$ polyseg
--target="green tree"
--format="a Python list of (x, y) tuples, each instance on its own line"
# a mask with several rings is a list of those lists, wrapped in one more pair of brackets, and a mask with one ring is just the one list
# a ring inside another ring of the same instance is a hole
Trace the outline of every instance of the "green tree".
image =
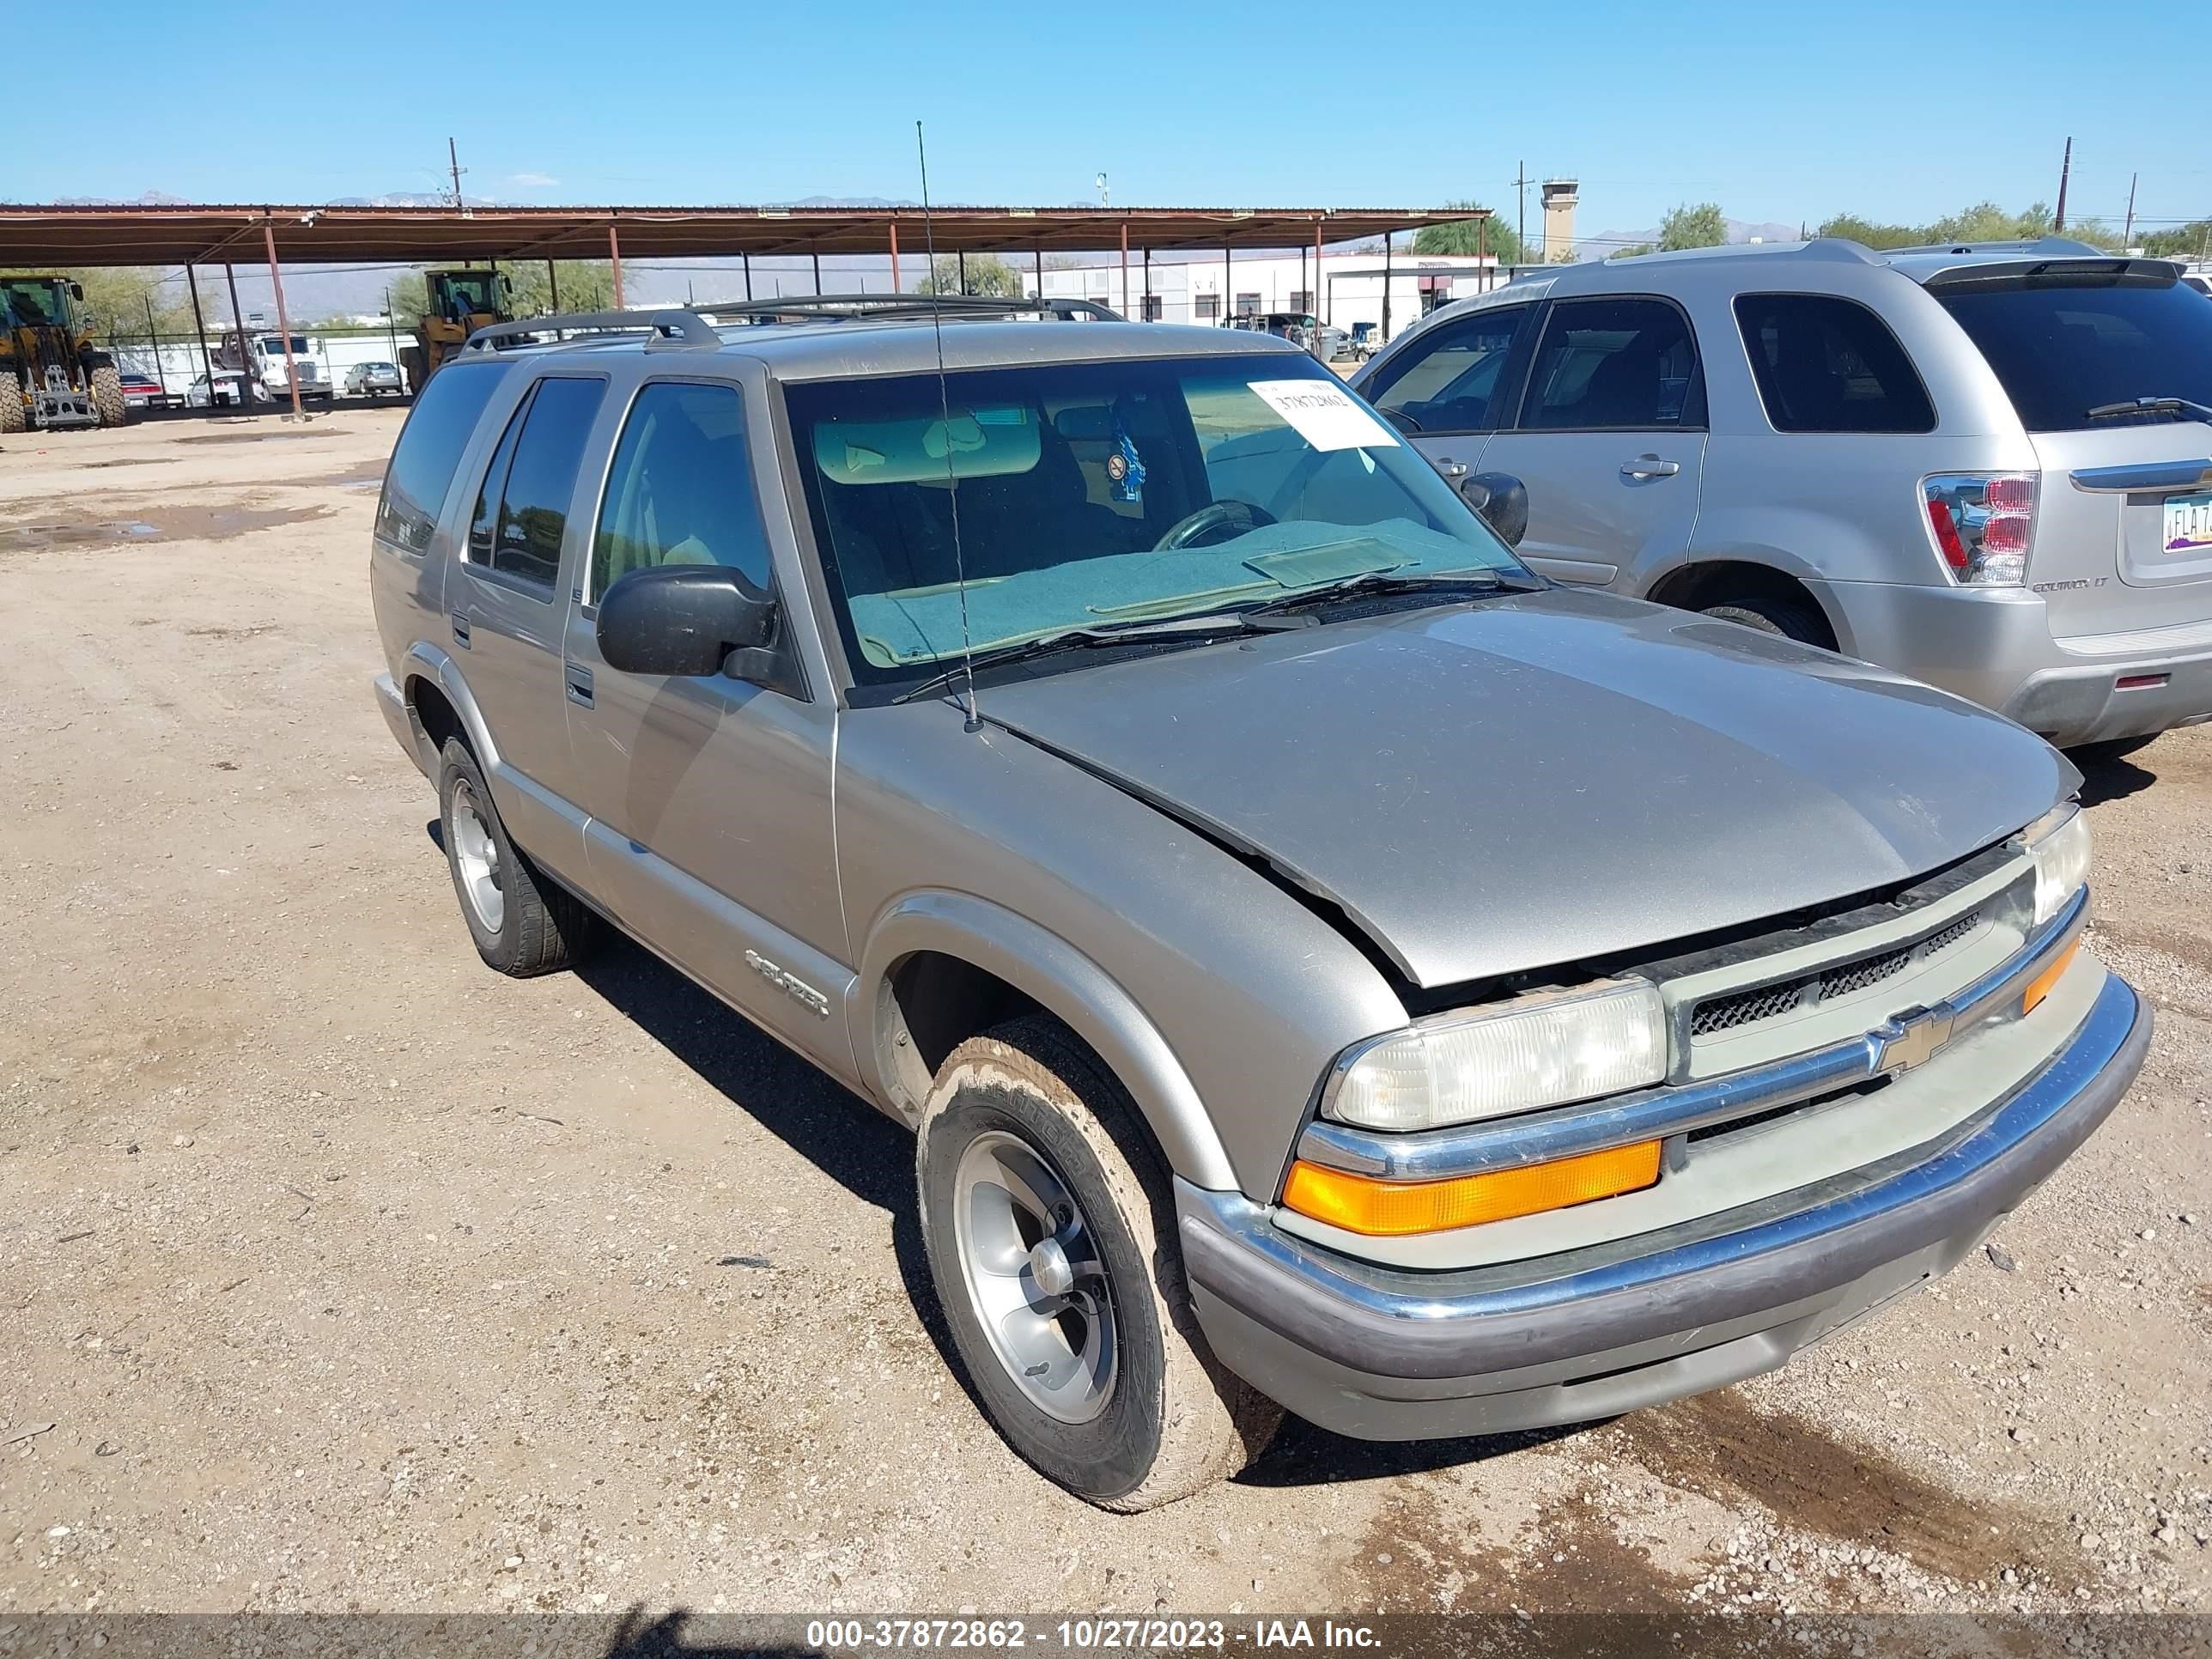
[(402, 331), (412, 330), (428, 308), (427, 286), (421, 270), (409, 270), (391, 274), (386, 290), (394, 325)]
[(966, 256), (964, 284), (962, 278), (960, 258), (953, 255), (937, 255), (932, 271), (921, 278), (916, 291), (927, 295), (960, 295), (988, 297), (1019, 298), (1026, 292), (1022, 275), (1010, 264), (995, 254), (978, 253)]
[(1727, 223), (1717, 204), (1680, 204), (1662, 216), (1658, 243), (1660, 251), (1675, 251), (1723, 245), (1728, 240)]
[[(554, 277), (557, 279), (558, 312), (572, 313), (614, 309), (613, 270), (608, 261), (564, 260), (554, 262)], [(551, 314), (555, 312), (554, 287), (544, 262), (527, 262), (501, 268), (508, 278), (511, 309), (517, 317)]]
[(84, 268), (63, 274), (82, 285), (85, 297), (77, 308), (94, 332), (103, 339), (128, 343), (147, 339), (149, 304), (154, 327), (163, 335), (191, 332), (191, 315), (188, 296), (179, 288), (166, 288), (158, 271), (138, 268)]
[(1845, 239), (1876, 249), (1911, 246), (1924, 240), (1924, 232), (1921, 228), (1875, 222), (1850, 214), (1838, 214), (1821, 222), (1815, 232), (1819, 236)]
[(2199, 220), (2185, 224), (2147, 231), (2136, 240), (2153, 257), (2197, 259), (2204, 257), (2207, 247), (2212, 247), (2212, 220)]
[[(1486, 221), (1471, 219), (1423, 227), (1415, 234), (1413, 251), (1415, 254), (1464, 257), (1488, 256), (1505, 265), (1524, 264), (1524, 251), (1513, 228), (1493, 215)], [(1446, 203), (1449, 210), (1489, 212), (1482, 204), (1469, 199)]]

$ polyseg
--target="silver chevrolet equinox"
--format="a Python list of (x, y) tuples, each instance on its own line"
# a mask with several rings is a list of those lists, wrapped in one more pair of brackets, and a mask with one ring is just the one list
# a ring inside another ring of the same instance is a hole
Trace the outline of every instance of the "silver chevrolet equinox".
[(1880, 663), (1998, 710), (2062, 745), (2142, 738), (2212, 716), (2212, 313), (2169, 261), (2109, 257), (2081, 243), (2048, 240), (1872, 252), (1849, 241), (1716, 248), (1577, 265), (1437, 310), (1361, 369), (1352, 383), (1448, 473), (1486, 468), (1518, 476), (1529, 492), (1526, 562), (1552, 578), (1703, 611)]
[(1452, 485), (1359, 398), (1288, 343), (1246, 331), (1024, 318), (976, 303), (928, 313), (882, 301), (782, 312), (611, 313), (486, 330), (426, 388), (389, 463), (371, 556), (385, 718), (438, 792), (453, 887), (483, 960), (517, 976), (565, 967), (611, 923), (916, 1133), (920, 1231), (972, 1394), (1018, 1453), (1084, 1498), (1122, 1510), (1162, 1504), (1244, 1467), (1287, 1409), (1348, 1436), (1401, 1440), (1586, 1420), (1753, 1376), (1955, 1264), (2110, 1113), (2142, 1062), (2150, 1013), (2081, 944), (2090, 851), (2073, 767), (2040, 738), (1954, 696), (1778, 636), (1534, 575), (1510, 549), (1520, 492), (1497, 473)]

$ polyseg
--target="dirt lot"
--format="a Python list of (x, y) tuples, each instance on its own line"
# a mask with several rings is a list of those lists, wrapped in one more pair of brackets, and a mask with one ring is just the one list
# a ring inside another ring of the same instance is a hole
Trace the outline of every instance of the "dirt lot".
[(915, 1234), (907, 1139), (631, 946), (616, 946), (577, 975), (512, 983), (474, 957), (429, 827), (435, 803), (371, 706), (377, 653), (363, 580), (374, 493), (398, 412), (343, 411), (300, 428), (270, 418), (8, 441), (0, 461), (0, 1609), (617, 1608), (630, 1603), (784, 1611), (1534, 1609), (1753, 1604), (1809, 1609), (2206, 1608), (2212, 1534), (2212, 729), (2173, 735), (2089, 781), (2101, 861), (2097, 944), (2159, 1006), (2160, 1033), (2144, 1080), (2085, 1152), (1956, 1274), (1775, 1376), (1672, 1408), (1561, 1434), (1377, 1449), (1295, 1425), (1243, 1480), (1142, 1518), (1106, 1516), (1046, 1486), (1000, 1445), (949, 1367)]

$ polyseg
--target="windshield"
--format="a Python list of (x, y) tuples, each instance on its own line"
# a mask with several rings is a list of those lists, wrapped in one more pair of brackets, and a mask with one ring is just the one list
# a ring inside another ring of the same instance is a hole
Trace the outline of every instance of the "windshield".
[(64, 319), (65, 309), (60, 283), (49, 279), (0, 282), (0, 305), (12, 312), (21, 326), (40, 326), (58, 324)]
[[(1370, 574), (1522, 569), (1511, 554), (1431, 466), (1327, 372), (1304, 357), (1267, 356), (1188, 360), (1133, 359), (952, 373), (941, 392), (936, 375), (793, 384), (787, 395), (809, 501), (854, 678), (864, 685), (908, 679), (962, 652), (962, 571), (969, 633), (978, 651), (1073, 629), (1183, 617), (1258, 603)], [(952, 531), (957, 510), (961, 560), (956, 568)]]
[(2212, 404), (2212, 307), (2198, 295), (2168, 277), (2135, 274), (2095, 277), (2069, 270), (2044, 276), (2014, 276), (1938, 288), (1936, 295), (1988, 359), (2029, 432), (2063, 431), (2107, 423), (2088, 418), (2089, 410), (2142, 398), (2174, 397)]

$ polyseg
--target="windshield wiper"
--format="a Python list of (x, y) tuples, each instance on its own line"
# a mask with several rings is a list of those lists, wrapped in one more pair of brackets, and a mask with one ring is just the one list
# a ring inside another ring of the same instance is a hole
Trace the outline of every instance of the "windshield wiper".
[(2095, 406), (2086, 410), (2084, 418), (2094, 421), (2134, 415), (2164, 414), (2186, 417), (2192, 421), (2212, 423), (2212, 406), (2177, 397), (2138, 398), (2140, 398)]
[(1069, 652), (1110, 647), (1162, 643), (1202, 643), (1213, 637), (1247, 632), (1273, 633), (1308, 625), (1307, 620), (1264, 617), (1248, 609), (1134, 623), (1077, 627), (1008, 646), (986, 650), (889, 699), (892, 704), (902, 704), (930, 695), (974, 672)]
[(1519, 572), (1487, 569), (1476, 571), (1389, 573), (1371, 571), (1290, 592), (1249, 608), (1245, 614), (1265, 617), (1312, 605), (1354, 596), (1364, 597), (1432, 591), (1459, 591), (1469, 593), (1538, 592), (1544, 584)]

